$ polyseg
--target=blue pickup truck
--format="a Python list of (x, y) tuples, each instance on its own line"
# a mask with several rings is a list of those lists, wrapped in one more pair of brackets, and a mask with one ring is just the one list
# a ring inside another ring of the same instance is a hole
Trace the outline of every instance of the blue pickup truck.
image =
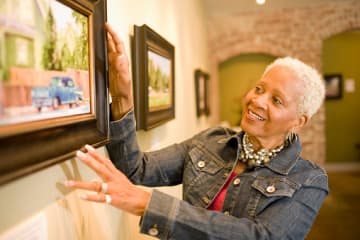
[(32, 88), (32, 105), (37, 108), (40, 113), (43, 107), (51, 107), (56, 110), (60, 105), (69, 104), (70, 107), (73, 107), (73, 105), (78, 105), (83, 99), (83, 92), (82, 88), (75, 86), (75, 81), (71, 77), (65, 76), (57, 76), (51, 78), (50, 85), (46, 87), (38, 86)]

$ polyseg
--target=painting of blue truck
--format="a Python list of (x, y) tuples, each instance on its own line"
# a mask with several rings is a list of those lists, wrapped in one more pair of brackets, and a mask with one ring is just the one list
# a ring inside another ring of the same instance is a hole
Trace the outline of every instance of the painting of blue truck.
[(51, 107), (55, 110), (57, 110), (61, 104), (62, 105), (68, 104), (70, 108), (74, 106), (79, 106), (79, 105), (83, 99), (83, 92), (82, 88), (75, 86), (75, 81), (70, 77), (64, 77), (58, 76), (52, 78), (49, 86), (43, 87), (37, 86), (39, 87), (32, 87), (31, 96), (32, 94), (32, 105), (40, 112), (45, 107)]
[(26, 124), (58, 118), (64, 119), (74, 117), (79, 119), (79, 115), (91, 114), (94, 100), (92, 75), (90, 68), (91, 57), (89, 43), (91, 22), (87, 14), (72, 6), (71, 1), (53, 0), (0, 0), (0, 134), (6, 130), (9, 125), (27, 128)]

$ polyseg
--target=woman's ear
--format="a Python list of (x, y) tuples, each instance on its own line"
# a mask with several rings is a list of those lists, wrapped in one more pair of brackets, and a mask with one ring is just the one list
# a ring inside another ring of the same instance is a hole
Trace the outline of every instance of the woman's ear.
[(291, 132), (298, 133), (301, 128), (306, 125), (308, 121), (308, 117), (305, 115), (301, 115), (297, 120), (296, 124), (295, 125), (291, 130)]

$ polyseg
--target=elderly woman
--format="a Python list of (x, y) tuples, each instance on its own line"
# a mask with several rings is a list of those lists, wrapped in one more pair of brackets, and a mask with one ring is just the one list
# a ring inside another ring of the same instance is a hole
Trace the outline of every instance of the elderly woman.
[[(98, 182), (68, 181), (67, 186), (99, 192), (99, 194), (85, 194), (80, 196), (85, 200), (108, 203), (118, 208), (142, 217), (140, 226), (141, 232), (163, 239), (303, 239), (308, 232), (328, 191), (327, 176), (323, 169), (312, 162), (301, 158), (301, 145), (297, 132), (305, 125), (320, 106), (324, 97), (324, 86), (321, 78), (315, 70), (298, 60), (286, 57), (278, 59), (267, 67), (262, 77), (244, 98), (241, 133), (220, 127), (209, 129), (181, 143), (175, 144), (158, 151), (145, 153), (140, 150), (137, 144), (128, 60), (125, 54), (123, 44), (111, 28), (107, 24), (110, 70), (110, 90), (112, 98), (111, 142), (107, 147), (111, 161), (98, 153), (90, 146), (86, 146), (86, 151), (77, 151), (78, 158), (94, 170), (105, 183)], [(150, 193), (138, 188), (134, 184), (153, 186), (175, 185), (183, 183), (183, 201), (156, 190)]]

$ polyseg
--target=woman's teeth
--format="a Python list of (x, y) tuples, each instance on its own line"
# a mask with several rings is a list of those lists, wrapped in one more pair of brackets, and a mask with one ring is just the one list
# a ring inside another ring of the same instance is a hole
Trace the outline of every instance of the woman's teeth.
[(251, 116), (261, 121), (265, 120), (265, 119), (256, 114), (249, 110), (248, 112), (250, 116)]

